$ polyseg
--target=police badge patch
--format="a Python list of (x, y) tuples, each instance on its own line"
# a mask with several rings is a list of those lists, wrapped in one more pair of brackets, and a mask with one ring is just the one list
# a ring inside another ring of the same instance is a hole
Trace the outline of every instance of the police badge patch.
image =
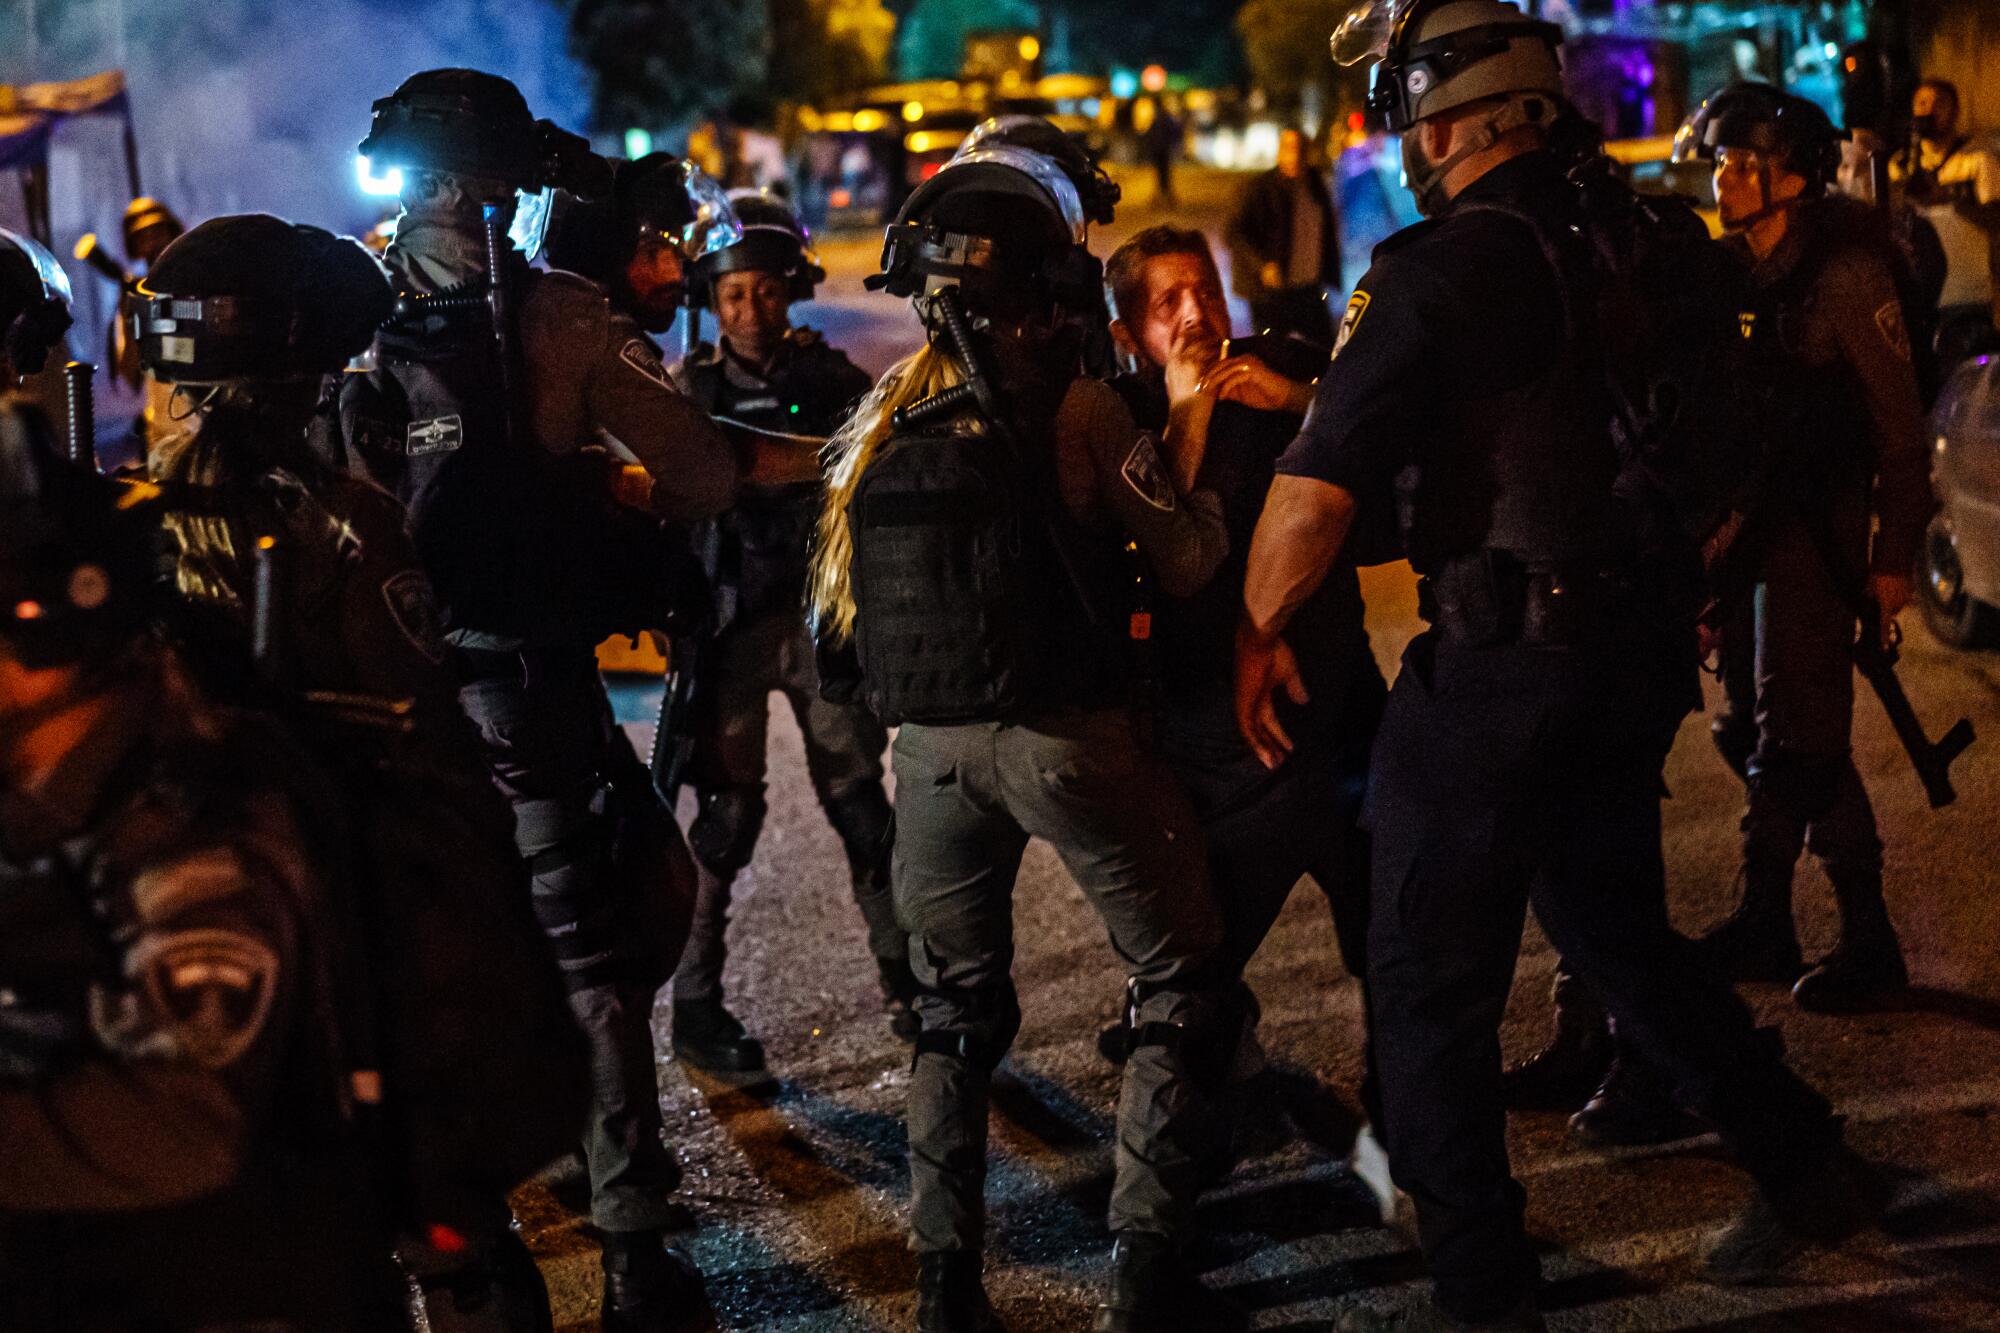
[(1887, 343), (1901, 360), (1910, 360), (1911, 348), (1899, 301), (1890, 301), (1883, 304), (1873, 315), (1879, 330)]
[(226, 929), (194, 929), (142, 941), (130, 963), (140, 984), (156, 1035), (171, 1042), (171, 1054), (207, 1069), (225, 1069), (243, 1057), (261, 1034), (272, 1008), (278, 982), (279, 960), (269, 945), (254, 935)]
[(1367, 292), (1356, 290), (1349, 298), (1342, 317), (1332, 355), (1337, 356), (1353, 334), (1370, 304), (1371, 298)]
[(460, 448), (463, 442), (462, 418), (457, 414), (411, 422), (405, 431), (405, 452), (410, 458), (452, 452)]
[(673, 385), (656, 350), (642, 339), (629, 339), (620, 351), (620, 359), (632, 369), (647, 379), (663, 387), (672, 389)]
[(422, 654), (434, 663), (443, 664), (447, 653), (441, 616), (430, 584), (426, 576), (416, 571), (405, 571), (384, 582), (382, 593), (393, 621), (408, 641)]
[(1173, 512), (1176, 504), (1174, 492), (1161, 463), (1150, 434), (1142, 434), (1121, 467), (1121, 475), (1134, 492), (1149, 505), (1164, 512)]

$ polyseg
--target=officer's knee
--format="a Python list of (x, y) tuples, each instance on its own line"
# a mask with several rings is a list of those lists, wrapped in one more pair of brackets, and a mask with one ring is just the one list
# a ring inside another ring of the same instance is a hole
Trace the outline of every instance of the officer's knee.
[(726, 878), (740, 871), (749, 861), (761, 831), (767, 808), (762, 791), (745, 788), (726, 788), (701, 793), (698, 813), (688, 831), (689, 848), (696, 860), (714, 875)]
[(926, 1055), (939, 1055), (960, 1060), (983, 1072), (990, 1072), (1004, 1057), (1018, 1033), (1022, 1015), (1012, 985), (1006, 987), (943, 991), (954, 1002), (958, 1012), (952, 1026), (939, 1028), (926, 1027), (917, 1040), (913, 1063)]
[(1128, 1053), (1135, 1056), (1148, 1048), (1157, 1048), (1193, 1082), (1205, 1090), (1215, 1090), (1225, 1083), (1254, 1000), (1245, 987), (1228, 986), (1179, 991), (1156, 990), (1149, 994), (1143, 986), (1135, 993), (1135, 1019), (1128, 1036)]

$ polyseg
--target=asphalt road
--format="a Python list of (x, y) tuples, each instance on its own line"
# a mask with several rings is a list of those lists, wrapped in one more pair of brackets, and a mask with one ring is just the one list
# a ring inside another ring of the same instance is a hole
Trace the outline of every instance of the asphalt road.
[[(1545, 1247), (1546, 1307), (1555, 1330), (2000, 1329), (2000, 908), (1993, 848), (2000, 789), (2000, 656), (1947, 651), (1912, 624), (1903, 679), (1934, 734), (1963, 714), (1987, 737), (1958, 764), (1959, 803), (1933, 814), (1873, 700), (1859, 706), (1855, 750), (1888, 840), (1888, 893), (1917, 985), (1903, 1009), (1851, 1019), (1808, 1016), (1775, 987), (1747, 989), (1762, 1019), (1782, 1029), (1797, 1067), (1839, 1104), (1857, 1148), (1892, 1166), (1899, 1185), (1892, 1226), (1807, 1266), (1795, 1284), (1742, 1292), (1700, 1284), (1693, 1257), (1702, 1232), (1724, 1221), (1748, 1193), (1711, 1138), (1665, 1150), (1599, 1153), (1569, 1147), (1559, 1115), (1522, 1114), (1510, 1126), (1515, 1169), (1529, 1190), (1529, 1227)], [(873, 976), (836, 839), (811, 800), (797, 729), (781, 708), (774, 725), (770, 821), (738, 889), (728, 986), (734, 1004), (767, 1047), (775, 1081), (765, 1089), (731, 1089), (663, 1066), (667, 1121), (702, 1228), (688, 1239), (729, 1328), (787, 1330), (910, 1329), (915, 1268), (900, 1227), (908, 1190), (900, 1119), (909, 1061), (876, 1010)], [(1308, 885), (1295, 895), (1249, 974), (1264, 1003), (1264, 1042), (1291, 1075), (1261, 1108), (1263, 1149), (1203, 1201), (1194, 1263), (1266, 1330), (1321, 1329), (1346, 1303), (1401, 1304), (1422, 1292), (1421, 1263), (1403, 1239), (1369, 1223), (1342, 1162), (1357, 1078), (1358, 989), (1340, 968), (1325, 911)], [(1014, 1333), (1084, 1329), (1110, 1252), (1104, 1225), (1115, 1078), (1091, 1043), (1116, 1010), (1122, 978), (1103, 932), (1047, 848), (1031, 848), (1014, 905), (1024, 1026), (994, 1091), (988, 1288)], [(1702, 931), (1729, 908), (1741, 792), (1692, 716), (1670, 761), (1666, 833), (1673, 915), (1683, 930)], [(552, 1284), (563, 1330), (594, 1329), (595, 1250), (585, 1228), (538, 1185), (519, 1198), (525, 1228)], [(894, 301), (859, 295), (820, 305), (812, 318), (875, 370), (913, 344), (914, 328)], [(1510, 1058), (1531, 1051), (1546, 1033), (1552, 953), (1530, 925), (1503, 1036)], [(1417, 627), (1409, 573), (1396, 566), (1366, 579), (1371, 631), (1386, 670)], [(1798, 921), (1809, 956), (1831, 945), (1835, 918), (1825, 876), (1810, 866), (1798, 876)], [(851, 286), (873, 258), (872, 239), (828, 245), (836, 286)], [(1188, 191), (1211, 219), (1223, 182), (1201, 178)], [(648, 716), (643, 687), (623, 688), (631, 717)], [(1132, 189), (1138, 223), (1154, 219), (1143, 182)]]

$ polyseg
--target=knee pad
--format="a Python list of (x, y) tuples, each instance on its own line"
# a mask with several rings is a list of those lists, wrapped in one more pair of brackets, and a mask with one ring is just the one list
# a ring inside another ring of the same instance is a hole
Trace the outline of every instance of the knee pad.
[(1823, 816), (1833, 805), (1838, 796), (1841, 777), (1848, 760), (1846, 756), (1812, 755), (1777, 747), (1760, 747), (1751, 757), (1749, 769), (1753, 806), (1764, 802), (1793, 819), (1807, 825)]
[(1748, 783), (1750, 760), (1759, 740), (1754, 720), (1731, 713), (1724, 713), (1711, 722), (1711, 738), (1717, 751), (1731, 770), (1742, 780)]
[(559, 966), (572, 985), (585, 984), (614, 957), (619, 941), (618, 905), (608, 877), (610, 829), (602, 819), (590, 821), (561, 842), (529, 858), (532, 906), (543, 933), (550, 942)]
[(829, 795), (824, 803), (827, 816), (842, 842), (852, 869), (858, 876), (887, 863), (893, 838), (893, 811), (880, 782), (868, 782), (840, 795)]
[(731, 877), (748, 864), (761, 830), (767, 807), (762, 791), (745, 788), (725, 788), (701, 793), (698, 812), (688, 831), (689, 848), (696, 860), (711, 873), (721, 878)]
[[(1209, 1091), (1221, 1086), (1231, 1066), (1249, 1009), (1247, 988), (1226, 988), (1179, 992), (1174, 1001), (1175, 1020), (1134, 1022), (1128, 1038), (1128, 1055), (1150, 1046), (1167, 1050), (1197, 1086)], [(1137, 1017), (1142, 1019), (1150, 1000), (1164, 992), (1147, 993), (1138, 991)]]
[(912, 1063), (927, 1053), (960, 1059), (987, 1073), (1001, 1061), (1018, 1033), (1022, 1016), (1015, 993), (1011, 988), (950, 992), (960, 1007), (960, 1018), (952, 1028), (923, 1030), (918, 1036)]

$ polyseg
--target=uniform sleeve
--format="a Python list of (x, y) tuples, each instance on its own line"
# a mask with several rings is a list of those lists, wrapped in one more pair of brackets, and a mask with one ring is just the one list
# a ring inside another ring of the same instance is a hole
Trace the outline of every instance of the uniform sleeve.
[(1323, 370), (1301, 431), (1277, 462), (1275, 471), (1336, 485), (1361, 498), (1382, 494), (1410, 459), (1412, 446), (1424, 428), (1423, 405), (1434, 402), (1442, 377), (1436, 373), (1435, 330), (1451, 314), (1413, 266), (1378, 261), (1362, 279), (1345, 309), (1331, 363)]
[(1058, 451), (1088, 457), (1092, 497), (1145, 552), (1166, 595), (1188, 597), (1206, 585), (1227, 553), (1228, 541), (1220, 500), (1212, 490), (1198, 489), (1187, 495), (1177, 494), (1153, 433), (1139, 430), (1123, 400), (1107, 384), (1082, 378), (1071, 387), (1060, 408), (1055, 426)]
[(1899, 297), (1889, 272), (1876, 258), (1852, 250), (1830, 260), (1822, 280), (1823, 297), (1843, 358), (1861, 386), (1877, 473), (1875, 504), (1879, 526), (1871, 564), (1878, 573), (1909, 574), (1933, 507), (1920, 401)]
[(388, 699), (411, 699), (430, 709), (456, 710), (456, 689), (441, 617), (432, 586), (396, 514), (395, 501), (383, 492), (361, 493), (350, 507), (351, 521), (361, 542), (360, 558), (346, 572), (340, 595), (341, 632), (360, 692)]
[(95, 982), (88, 997), (88, 1038), (39, 1079), (0, 1087), (0, 1211), (83, 1212), (157, 1208), (202, 1197), (226, 1187), (240, 1174), (278, 1076), (291, 1019), (298, 954), (295, 921), (280, 905), (290, 901), (270, 870), (234, 847), (218, 845), (180, 856), (141, 875), (131, 891), (137, 913), (123, 939), (117, 971)]
[(733, 501), (739, 471), (734, 448), (711, 418), (675, 387), (656, 349), (630, 318), (614, 313), (608, 321), (606, 342), (587, 370), (586, 401), (593, 423), (629, 450), (652, 476), (654, 508), (661, 516), (680, 521), (709, 517), (727, 508)]

